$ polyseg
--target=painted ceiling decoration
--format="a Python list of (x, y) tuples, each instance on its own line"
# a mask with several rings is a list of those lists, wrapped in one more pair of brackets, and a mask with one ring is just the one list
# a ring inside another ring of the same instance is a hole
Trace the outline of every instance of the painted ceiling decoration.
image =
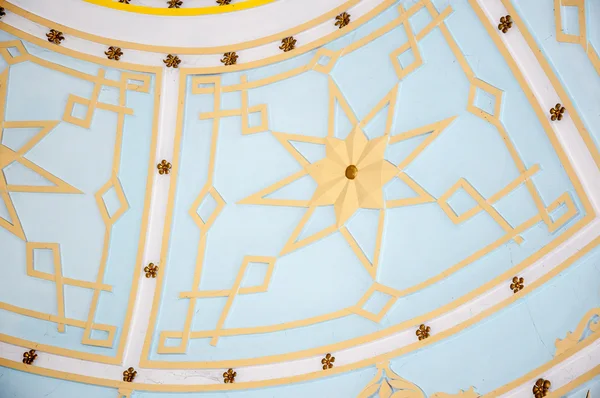
[(600, 396), (600, 54), (600, 2), (593, 0), (58, 0), (1, 0), (0, 5), (0, 345), (0, 397), (174, 398), (275, 397), (447, 398), (506, 397), (589, 397)]

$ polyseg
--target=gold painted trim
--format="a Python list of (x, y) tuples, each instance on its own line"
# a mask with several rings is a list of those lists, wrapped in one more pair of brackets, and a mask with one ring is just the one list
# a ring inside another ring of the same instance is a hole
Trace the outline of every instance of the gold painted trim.
[[(280, 41), (283, 37), (292, 36), (311, 29), (316, 26), (327, 22), (341, 12), (357, 5), (362, 0), (350, 0), (320, 16), (297, 26), (275, 34), (256, 39), (238, 43), (233, 43), (229, 45), (209, 47), (183, 47), (161, 46), (149, 45), (126, 41), (115, 40), (77, 30), (54, 22), (27, 11), (5, 0), (1, 0), (0, 3), (5, 9), (31, 21), (47, 27), (53, 27), (67, 35), (74, 36), (86, 40), (106, 45), (115, 45), (123, 48), (143, 51), (163, 53), (175, 53), (182, 55), (220, 54), (230, 51), (237, 51), (260, 46), (274, 42)], [(344, 30), (348, 32), (357, 28), (360, 24), (353, 22), (353, 26)], [(394, 0), (388, 0), (384, 2), (389, 5), (393, 4)]]
[(215, 6), (188, 8), (163, 8), (146, 6), (129, 4), (115, 2), (111, 0), (84, 0), (85, 2), (111, 9), (130, 12), (134, 13), (143, 14), (174, 17), (172, 16), (190, 16), (209, 15), (229, 13), (259, 7), (273, 2), (276, 0), (251, 0), (239, 1), (233, 4), (221, 6)]

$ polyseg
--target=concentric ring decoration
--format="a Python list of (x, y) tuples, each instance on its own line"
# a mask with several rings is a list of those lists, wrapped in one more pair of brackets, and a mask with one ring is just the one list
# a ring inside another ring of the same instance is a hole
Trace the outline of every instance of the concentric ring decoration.
[(122, 11), (145, 14), (164, 16), (191, 16), (219, 14), (245, 10), (265, 5), (273, 2), (277, 0), (243, 0), (232, 4), (207, 6), (203, 7), (173, 8), (156, 7), (122, 3), (109, 0), (82, 0), (92, 4), (117, 10)]

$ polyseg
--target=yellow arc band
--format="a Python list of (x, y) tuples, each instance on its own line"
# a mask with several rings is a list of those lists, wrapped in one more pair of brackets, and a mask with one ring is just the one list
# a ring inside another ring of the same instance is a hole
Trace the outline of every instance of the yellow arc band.
[(233, 4), (221, 6), (214, 6), (190, 8), (162, 8), (128, 4), (116, 2), (113, 0), (83, 0), (89, 3), (118, 10), (136, 13), (165, 16), (192, 16), (218, 14), (226, 13), (254, 8), (274, 2), (276, 0), (248, 0)]

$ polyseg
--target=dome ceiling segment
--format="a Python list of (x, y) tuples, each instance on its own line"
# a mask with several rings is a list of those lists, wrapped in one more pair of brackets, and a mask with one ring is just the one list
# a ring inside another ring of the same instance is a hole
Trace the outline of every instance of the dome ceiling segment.
[[(541, 9), (524, 0), (473, 0), (369, 1), (357, 1), (346, 17), (334, 18), (344, 4), (331, 2), (326, 21), (311, 29), (251, 47), (241, 43), (198, 48), (153, 47), (94, 35), (58, 24), (38, 8), (39, 15), (7, 2), (0, 24), (0, 251), (7, 259), (0, 285), (0, 392), (31, 398), (52, 394), (52, 382), (63, 396), (158, 398), (181, 393), (183, 397), (376, 397), (432, 398), (580, 396), (580, 389), (594, 389), (600, 369), (600, 270), (600, 177), (598, 91), (595, 18), (575, 30), (568, 14), (556, 14), (551, 0)], [(83, 0), (74, 3), (129, 20), (209, 20), (218, 16), (156, 16), (91, 5)], [(279, 1), (221, 15), (237, 19), (289, 2)], [(598, 11), (582, 0), (569, 0), (568, 6), (595, 16)], [(245, 26), (232, 24), (230, 29), (242, 34)], [(26, 390), (13, 389), (23, 379)]]

